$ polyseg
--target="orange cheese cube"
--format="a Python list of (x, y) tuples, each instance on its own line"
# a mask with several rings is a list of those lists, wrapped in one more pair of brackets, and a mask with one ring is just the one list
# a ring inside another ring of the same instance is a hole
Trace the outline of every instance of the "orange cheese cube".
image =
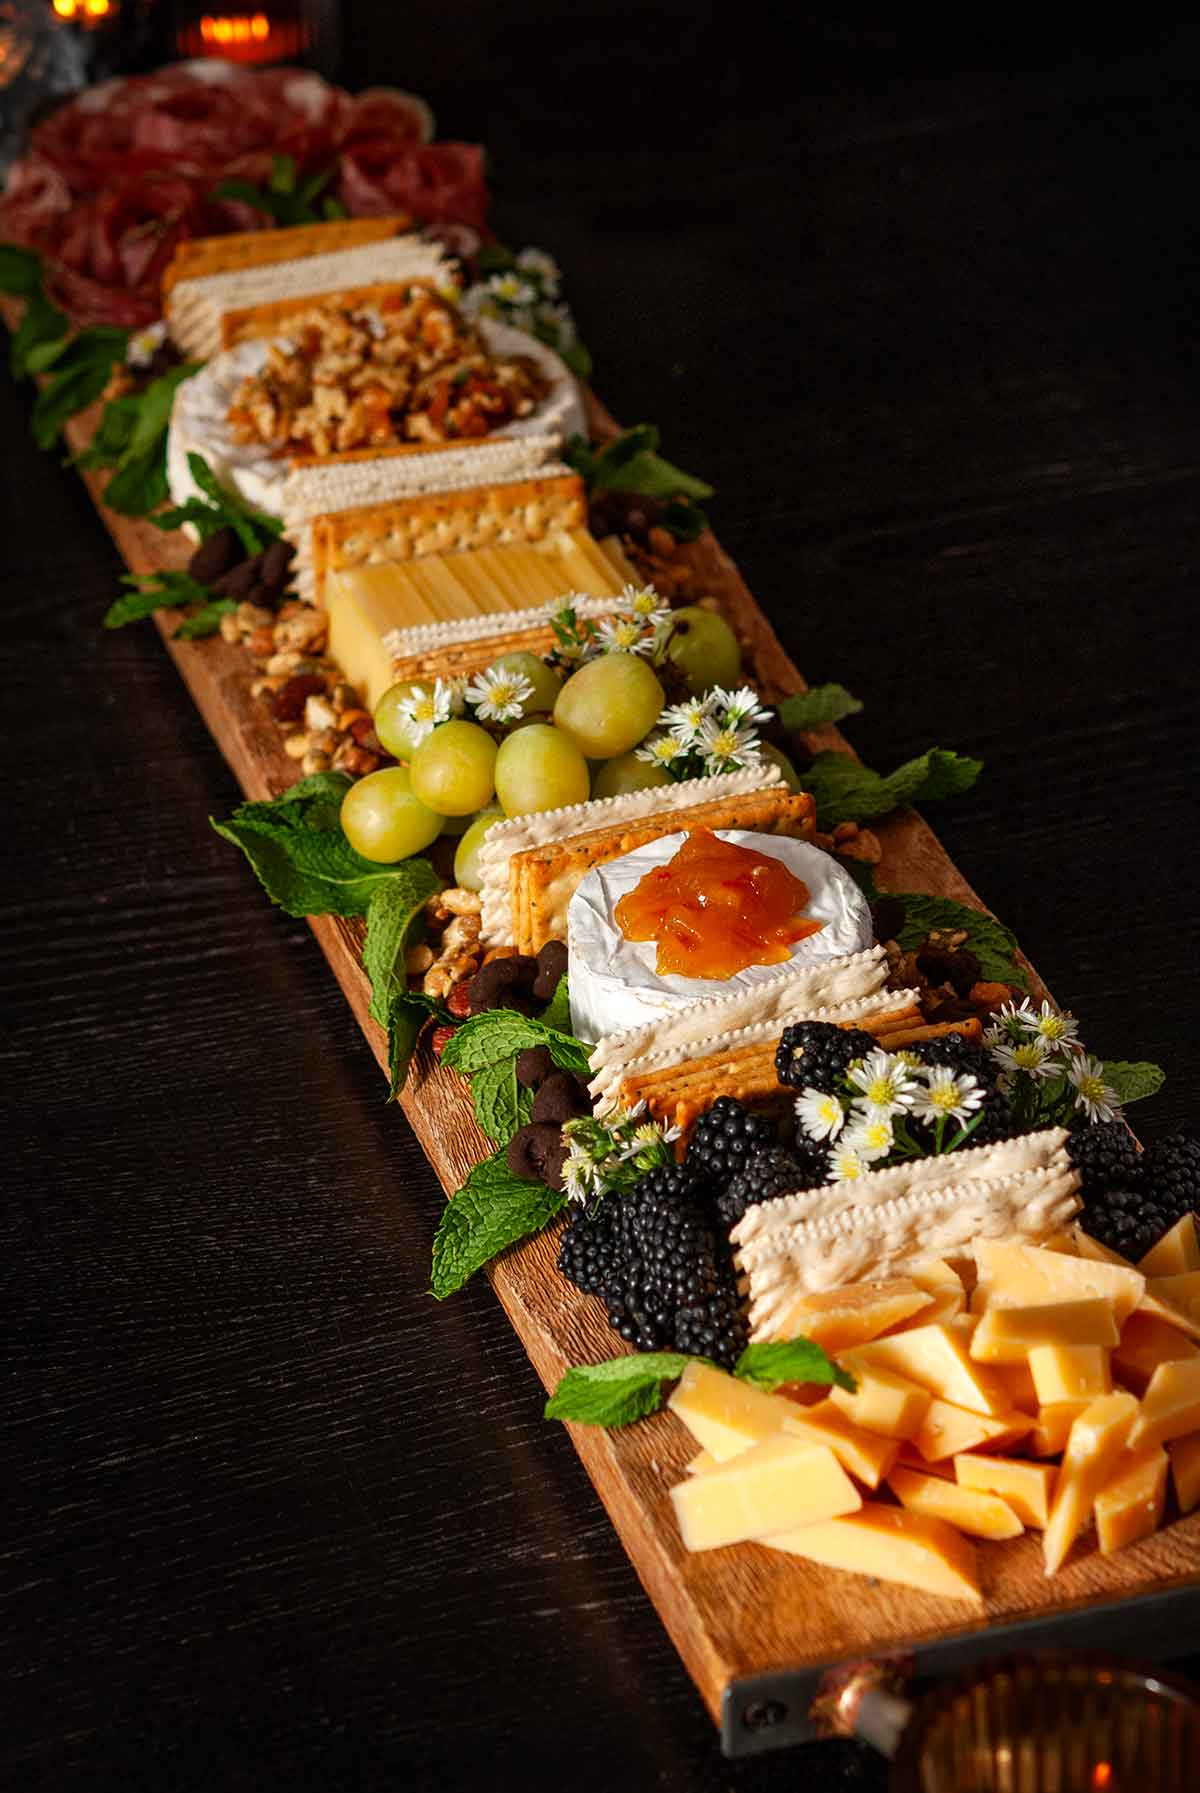
[(689, 1477), (670, 1491), (685, 1549), (699, 1551), (762, 1538), (856, 1510), (862, 1499), (830, 1451), (823, 1447), (781, 1434), (769, 1437), (702, 1475)]
[(1138, 1408), (1134, 1397), (1124, 1391), (1104, 1395), (1089, 1404), (1073, 1423), (1065, 1449), (1043, 1538), (1045, 1574), (1056, 1574), (1091, 1514), (1096, 1494), (1110, 1476), (1131, 1437)]
[(970, 1356), (988, 1364), (1017, 1365), (1024, 1363), (1031, 1348), (1054, 1345), (1094, 1345), (1112, 1347), (1120, 1339), (1110, 1299), (1088, 1298), (1029, 1307), (991, 1307), (981, 1318), (970, 1343)]
[(867, 1431), (856, 1425), (832, 1400), (828, 1399), (809, 1409), (799, 1409), (783, 1423), (787, 1433), (828, 1447), (846, 1471), (870, 1488), (875, 1489), (894, 1464), (900, 1449), (899, 1440)]
[(1107, 1555), (1126, 1547), (1153, 1533), (1161, 1522), (1165, 1503), (1169, 1459), (1165, 1450), (1159, 1446), (1147, 1451), (1127, 1451), (1118, 1460), (1108, 1479), (1095, 1495), (1094, 1508), (1100, 1552)]
[(1185, 1213), (1175, 1225), (1156, 1242), (1138, 1263), (1137, 1268), (1149, 1278), (1155, 1278), (1200, 1272), (1200, 1238), (1197, 1234), (1196, 1216)]
[(998, 1496), (934, 1475), (920, 1473), (909, 1468), (896, 1467), (888, 1477), (889, 1485), (906, 1510), (945, 1520), (968, 1535), (994, 1540), (1011, 1538), (1021, 1534), (1025, 1528), (1012, 1509)]
[(808, 1338), (821, 1345), (829, 1354), (836, 1354), (869, 1341), (931, 1308), (934, 1297), (913, 1279), (905, 1278), (879, 1282), (851, 1284), (832, 1290), (801, 1295), (787, 1312), (787, 1334)]
[(1200, 1271), (1182, 1273), (1149, 1278), (1143, 1306), (1145, 1311), (1156, 1313), (1194, 1338), (1200, 1333)]
[(916, 1449), (927, 1462), (938, 1462), (984, 1444), (1003, 1449), (1028, 1433), (1033, 1422), (1030, 1417), (1015, 1409), (996, 1416), (975, 1413), (936, 1398), (931, 1401), (914, 1441)]
[(1200, 1430), (1169, 1441), (1167, 1447), (1176, 1496), (1182, 1513), (1189, 1513), (1200, 1501)]
[(1038, 1412), (1040, 1405), (1029, 1367), (1025, 1364), (994, 1365), (989, 1372), (1005, 1389), (1012, 1407), (1033, 1416)]
[(953, 1320), (938, 1325), (924, 1326), (873, 1341), (854, 1354), (854, 1362), (886, 1368), (929, 1390), (933, 1396), (973, 1411), (992, 1414), (1006, 1412), (1012, 1404), (1004, 1387), (989, 1370), (974, 1363), (968, 1353), (969, 1339)]
[(895, 1439), (910, 1439), (916, 1435), (931, 1399), (927, 1390), (879, 1365), (862, 1363), (852, 1356), (844, 1359), (844, 1366), (856, 1380), (856, 1391), (852, 1394), (835, 1385), (829, 1397), (857, 1427)]
[(1118, 1381), (1138, 1394), (1143, 1393), (1155, 1371), (1161, 1364), (1200, 1357), (1197, 1346), (1176, 1328), (1148, 1313), (1137, 1311), (1129, 1317), (1122, 1328), (1120, 1341), (1111, 1354), (1111, 1368)]
[(1112, 1391), (1108, 1351), (1098, 1344), (1052, 1345), (1033, 1346), (1028, 1353), (1028, 1363), (1040, 1407), (1060, 1402), (1092, 1398)]
[(1057, 1456), (1064, 1448), (1073, 1422), (1089, 1403), (1085, 1399), (1053, 1404), (1041, 1408), (1029, 1438), (1029, 1449), (1035, 1457)]
[(697, 1443), (719, 1462), (724, 1462), (778, 1431), (793, 1407), (784, 1397), (768, 1393), (717, 1368), (694, 1359), (688, 1363), (667, 1405), (690, 1429)]
[(708, 1450), (702, 1450), (689, 1460), (686, 1466), (686, 1473), (690, 1475), (697, 1475), (704, 1474), (716, 1466), (717, 1460)]
[(975, 1453), (966, 1453), (954, 1458), (956, 1479), (964, 1486), (999, 1495), (1026, 1525), (1041, 1528), (1047, 1523), (1054, 1484), (1057, 1474), (1055, 1466)]
[(1151, 1376), (1129, 1436), (1129, 1442), (1132, 1448), (1147, 1448), (1200, 1429), (1200, 1356), (1185, 1360), (1160, 1363)]
[(962, 1315), (966, 1307), (966, 1292), (961, 1276), (947, 1260), (935, 1259), (916, 1266), (908, 1272), (913, 1281), (930, 1295), (931, 1304), (918, 1315), (905, 1322), (903, 1329), (907, 1330), (917, 1325), (939, 1323)]
[(946, 1522), (890, 1505), (867, 1503), (857, 1513), (770, 1538), (769, 1545), (820, 1564), (951, 1597), (975, 1600), (981, 1598), (974, 1547)]
[(1030, 1306), (1097, 1297), (1111, 1300), (1118, 1326), (1136, 1307), (1145, 1293), (1145, 1278), (1140, 1272), (1077, 1230), (1077, 1249), (1086, 1255), (1075, 1257), (1015, 1241), (978, 1239), (974, 1246), (986, 1306)]

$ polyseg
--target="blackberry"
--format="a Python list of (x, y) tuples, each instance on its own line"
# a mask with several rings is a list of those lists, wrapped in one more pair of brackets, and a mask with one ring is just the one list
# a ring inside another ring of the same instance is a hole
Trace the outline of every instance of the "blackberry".
[(796, 1023), (785, 1029), (775, 1059), (776, 1070), (780, 1083), (798, 1089), (813, 1087), (828, 1094), (838, 1089), (851, 1063), (875, 1049), (877, 1041), (863, 1030), (841, 1028), (833, 1024), (809, 1021)]
[(825, 1180), (826, 1150), (815, 1142), (803, 1141), (802, 1145), (811, 1146), (811, 1153), (805, 1153), (805, 1163), (797, 1154), (779, 1146), (763, 1147), (750, 1153), (723, 1193), (716, 1198), (716, 1210), (719, 1218), (728, 1229), (741, 1220), (749, 1206), (774, 1199), (788, 1192), (819, 1186)]
[(558, 1268), (582, 1293), (603, 1296), (608, 1288), (623, 1286), (628, 1254), (622, 1234), (619, 1206), (616, 1201), (602, 1200), (593, 1208), (580, 1209), (561, 1235), (558, 1257)]
[(1200, 1213), (1200, 1139), (1180, 1133), (1151, 1143), (1143, 1155), (1144, 1182), (1156, 1200), (1171, 1216), (1172, 1222), (1188, 1212)]
[(686, 1154), (685, 1168), (694, 1175), (698, 1173), (711, 1187), (714, 1195), (719, 1195), (742, 1166), (749, 1152), (777, 1142), (777, 1131), (774, 1122), (765, 1116), (753, 1114), (734, 1098), (722, 1096), (695, 1122)]
[(1080, 1173), (1082, 1198), (1086, 1208), (1093, 1203), (1102, 1204), (1109, 1189), (1133, 1190), (1141, 1185), (1143, 1174), (1143, 1157), (1124, 1122), (1116, 1121), (1102, 1124), (1083, 1124), (1072, 1130), (1068, 1136), (1066, 1149), (1073, 1165)]
[(732, 1283), (704, 1302), (681, 1310), (676, 1317), (675, 1346), (678, 1351), (707, 1357), (731, 1371), (748, 1341), (748, 1326), (739, 1300)]
[(1108, 1189), (1102, 1204), (1084, 1210), (1082, 1224), (1087, 1233), (1104, 1245), (1136, 1263), (1169, 1227), (1174, 1219), (1141, 1189), (1118, 1189)]
[(1068, 1152), (1081, 1174), (1084, 1205), (1081, 1223), (1091, 1236), (1136, 1261), (1186, 1213), (1200, 1213), (1200, 1140), (1180, 1133), (1154, 1142), (1140, 1154), (1122, 1123), (1079, 1127), (1068, 1138)]

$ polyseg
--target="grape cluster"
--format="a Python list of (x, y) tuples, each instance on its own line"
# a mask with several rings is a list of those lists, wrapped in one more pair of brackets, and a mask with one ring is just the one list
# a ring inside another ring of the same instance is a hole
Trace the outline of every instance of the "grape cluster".
[(1200, 1214), (1200, 1139), (1180, 1133), (1151, 1143), (1142, 1153), (1121, 1121), (1099, 1125), (1082, 1125), (1071, 1132), (1066, 1149), (1081, 1177), (1082, 1225), (1092, 1237), (1135, 1262), (1186, 1213)]

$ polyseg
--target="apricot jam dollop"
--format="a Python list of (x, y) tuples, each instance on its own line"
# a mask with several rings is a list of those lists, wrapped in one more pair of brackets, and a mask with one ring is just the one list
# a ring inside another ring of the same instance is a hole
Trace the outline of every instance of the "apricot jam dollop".
[(648, 872), (616, 905), (615, 918), (626, 939), (657, 942), (656, 973), (725, 980), (750, 966), (775, 964), (787, 960), (794, 944), (818, 931), (825, 924), (804, 913), (810, 897), (808, 886), (778, 858), (721, 839), (709, 829), (692, 830), (669, 862)]

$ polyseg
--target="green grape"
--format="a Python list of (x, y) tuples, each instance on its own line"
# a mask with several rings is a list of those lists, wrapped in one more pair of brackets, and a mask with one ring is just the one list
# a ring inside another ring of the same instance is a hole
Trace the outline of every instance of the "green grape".
[(419, 742), (421, 725), (417, 725), (417, 736), (413, 734), (413, 724), (407, 721), (398, 713), (401, 702), (414, 692), (428, 693), (432, 688), (423, 682), (408, 680), (392, 685), (382, 694), (374, 710), (374, 728), (385, 750), (401, 761), (410, 761)]
[(469, 815), (486, 806), (492, 798), (497, 747), (493, 738), (481, 725), (463, 720), (452, 720), (437, 727), (418, 747), (412, 756), (411, 767), (413, 790), (422, 801), (443, 816)]
[(586, 801), (590, 794), (589, 767), (581, 751), (564, 731), (548, 723), (534, 723), (516, 730), (502, 741), (495, 765), (496, 793), (507, 816), (555, 808)]
[(581, 752), (593, 759), (607, 759), (622, 755), (638, 744), (655, 726), (664, 704), (664, 692), (651, 666), (641, 657), (625, 652), (607, 653), (581, 667), (565, 681), (554, 708), (554, 723), (574, 740)]
[(421, 802), (413, 793), (409, 771), (402, 767), (387, 767), (363, 777), (346, 792), (340, 811), (341, 826), (350, 846), (364, 858), (390, 864), (424, 850), (438, 837), (444, 819)]
[(759, 750), (763, 758), (779, 767), (783, 781), (791, 792), (798, 793), (805, 791), (806, 787), (791, 761), (780, 749), (767, 742), (759, 742)]
[(454, 879), (457, 886), (473, 890), (480, 890), (482, 880), (478, 862), (480, 850), (486, 835), (493, 823), (503, 818), (503, 811), (497, 808), (489, 808), (469, 820), (466, 830), (460, 838), (454, 859)]
[(718, 613), (695, 606), (686, 606), (671, 612), (672, 629), (667, 644), (667, 655), (683, 676), (691, 695), (701, 695), (715, 685), (731, 687), (737, 684), (741, 673), (742, 658), (740, 646), (732, 630)]
[(523, 675), (533, 686), (532, 696), (525, 703), (524, 715), (529, 716), (552, 711), (562, 683), (558, 673), (537, 656), (527, 651), (515, 651), (503, 656), (494, 663), (493, 669)]
[(593, 780), (592, 793), (595, 798), (605, 798), (666, 785), (672, 781), (664, 767), (638, 759), (634, 753), (626, 753), (600, 763)]

